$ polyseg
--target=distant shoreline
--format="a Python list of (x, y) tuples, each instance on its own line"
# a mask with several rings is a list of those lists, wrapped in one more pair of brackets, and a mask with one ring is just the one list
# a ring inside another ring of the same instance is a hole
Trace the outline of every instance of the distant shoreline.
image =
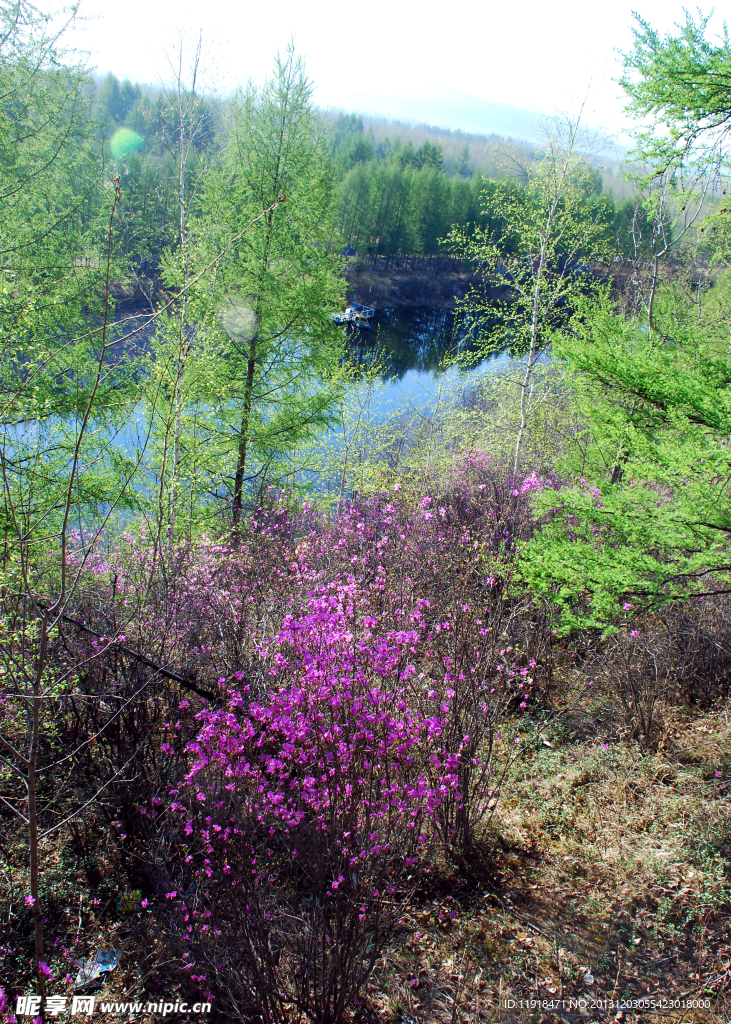
[[(467, 261), (439, 256), (379, 256), (375, 257), (354, 257), (345, 269), (346, 293), (348, 301), (356, 301), (381, 309), (401, 309), (430, 308), (435, 310), (452, 311), (456, 306), (456, 300), (464, 297), (472, 287), (485, 286)], [(153, 287), (152, 304), (137, 280), (116, 281), (111, 288), (117, 307), (115, 320), (125, 316), (151, 314), (154, 306), (169, 300), (173, 296), (163, 289)], [(509, 288), (490, 289), (495, 299), (509, 297)]]
[[(462, 298), (481, 281), (467, 261), (445, 257), (380, 257), (356, 257), (346, 269), (347, 295), (349, 301), (354, 300), (377, 308), (406, 309), (427, 307), (440, 310), (455, 310), (456, 300)], [(496, 299), (503, 297), (502, 292), (509, 292), (507, 288), (494, 289)]]

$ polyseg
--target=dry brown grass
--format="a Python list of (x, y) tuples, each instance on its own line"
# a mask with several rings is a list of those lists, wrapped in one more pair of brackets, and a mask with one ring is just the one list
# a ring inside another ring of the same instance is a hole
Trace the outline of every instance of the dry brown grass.
[[(552, 747), (533, 752), (518, 768), (494, 819), (488, 849), (496, 849), (468, 880), (445, 871), (436, 876), (403, 920), (402, 928), (381, 960), (368, 992), (379, 1020), (426, 1022), (581, 1020), (616, 1018), (617, 1008), (597, 1014), (506, 1008), (505, 999), (699, 999), (709, 1000), (709, 1007), (642, 1011), (643, 1020), (726, 1022), (731, 1014), (731, 939), (728, 915), (731, 886), (731, 723), (728, 705), (709, 714), (699, 715), (663, 708), (668, 733), (660, 751), (645, 754), (636, 743), (603, 744), (600, 740), (556, 735)], [(625, 1011), (627, 1021), (639, 1015)]]

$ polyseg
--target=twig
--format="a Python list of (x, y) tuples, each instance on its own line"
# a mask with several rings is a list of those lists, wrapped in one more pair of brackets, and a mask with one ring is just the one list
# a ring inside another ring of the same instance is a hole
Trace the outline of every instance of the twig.
[[(205, 698), (213, 701), (217, 700), (217, 695), (208, 689), (198, 686), (190, 680), (176, 672), (163, 666), (159, 665), (144, 655), (120, 643), (116, 643), (117, 649), (135, 659), (146, 666), (154, 669), (157, 673), (178, 683), (183, 687), (192, 691)], [(62, 614), (62, 621), (75, 626), (85, 632), (98, 638), (104, 635), (86, 626), (81, 621)]]

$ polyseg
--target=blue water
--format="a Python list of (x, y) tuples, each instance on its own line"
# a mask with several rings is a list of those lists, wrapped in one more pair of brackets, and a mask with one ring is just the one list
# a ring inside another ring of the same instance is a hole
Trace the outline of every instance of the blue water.
[[(416, 308), (407, 310), (381, 310), (376, 313), (369, 331), (348, 329), (349, 353), (356, 365), (367, 366), (378, 360), (384, 385), (378, 392), (378, 418), (386, 419), (402, 411), (424, 407), (475, 383), (482, 377), (500, 370), (510, 364), (508, 353), (498, 353), (476, 362), (470, 358), (476, 346), (461, 322), (449, 311)], [(452, 361), (456, 355), (465, 358), (469, 368), (462, 369)]]

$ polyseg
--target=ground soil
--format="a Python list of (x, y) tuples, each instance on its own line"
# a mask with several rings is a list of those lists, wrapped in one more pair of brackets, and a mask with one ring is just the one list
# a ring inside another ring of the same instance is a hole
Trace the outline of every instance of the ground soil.
[(649, 753), (632, 742), (605, 744), (576, 721), (558, 732), (551, 743), (525, 761), (507, 788), (481, 851), (475, 851), (470, 878), (460, 871), (439, 871), (403, 917), (400, 931), (383, 956), (369, 988), (378, 1021), (448, 1024), (484, 1021), (529, 1024), (598, 1020), (726, 1023), (731, 1017), (731, 928), (728, 915), (731, 886), (731, 802), (728, 763), (731, 759), (731, 727), (728, 711), (696, 716), (675, 710), (668, 715), (664, 743)]

